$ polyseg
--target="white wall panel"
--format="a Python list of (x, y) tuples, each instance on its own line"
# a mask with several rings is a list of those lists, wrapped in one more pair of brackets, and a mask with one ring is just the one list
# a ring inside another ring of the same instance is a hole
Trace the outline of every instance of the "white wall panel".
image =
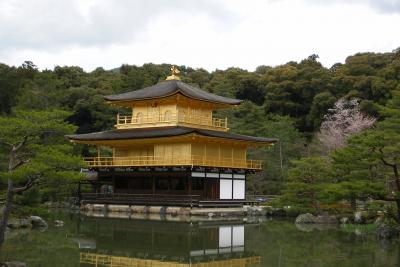
[(235, 246), (244, 246), (244, 227), (243, 225), (241, 226), (234, 226), (232, 232), (232, 245)]
[(244, 199), (245, 197), (245, 181), (243, 180), (234, 180), (233, 183), (233, 199)]
[(224, 248), (233, 246), (232, 245), (232, 236), (231, 227), (229, 226), (221, 226), (223, 227), (219, 227), (219, 248)]
[(192, 172), (192, 177), (205, 177), (205, 173), (199, 172)]
[(232, 199), (232, 180), (222, 179), (220, 181), (220, 199)]

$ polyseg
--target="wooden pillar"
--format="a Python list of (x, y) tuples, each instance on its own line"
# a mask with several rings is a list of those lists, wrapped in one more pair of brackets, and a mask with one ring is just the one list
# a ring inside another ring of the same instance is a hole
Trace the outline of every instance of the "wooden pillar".
[(115, 183), (116, 185), (116, 179), (114, 173), (112, 176), (112, 185), (113, 187), (112, 194), (115, 194), (116, 192), (116, 188)]
[(232, 166), (230, 167), (235, 167), (233, 166), (234, 158), (234, 149), (232, 144), (231, 149), (231, 164)]
[(155, 192), (155, 183), (156, 177), (154, 176), (152, 176), (151, 180), (152, 178), (152, 193), (154, 196)]
[(188, 195), (191, 195), (192, 193), (192, 182), (191, 175), (190, 173), (187, 177), (187, 189)]
[(205, 143), (204, 146), (204, 155), (202, 163), (204, 166), (205, 162), (205, 159), (207, 159), (207, 143)]
[(205, 176), (204, 178), (203, 193), (203, 198), (207, 198), (207, 179)]
[(99, 184), (96, 180), (96, 182), (94, 182), (92, 187), (95, 193), (99, 193)]

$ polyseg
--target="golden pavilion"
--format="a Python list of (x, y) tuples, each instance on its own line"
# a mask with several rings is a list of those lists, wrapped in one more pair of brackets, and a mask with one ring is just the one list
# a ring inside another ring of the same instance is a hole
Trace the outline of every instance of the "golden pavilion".
[[(271, 146), (277, 139), (256, 137), (229, 133), (227, 118), (215, 118), (214, 114), (216, 110), (230, 108), (240, 105), (242, 101), (216, 95), (191, 86), (181, 81), (177, 69), (172, 67), (172, 74), (166, 80), (139, 90), (104, 97), (108, 104), (129, 108), (129, 116), (117, 115), (115, 130), (66, 136), (73, 142), (98, 146), (98, 154), (94, 157), (84, 158), (91, 174), (85, 181), (93, 186), (93, 193), (80, 195), (86, 203), (164, 205), (196, 206), (241, 205), (245, 202), (246, 175), (262, 169), (263, 161), (247, 159), (247, 152), (250, 147)], [(113, 155), (102, 155), (100, 147), (109, 147)]]

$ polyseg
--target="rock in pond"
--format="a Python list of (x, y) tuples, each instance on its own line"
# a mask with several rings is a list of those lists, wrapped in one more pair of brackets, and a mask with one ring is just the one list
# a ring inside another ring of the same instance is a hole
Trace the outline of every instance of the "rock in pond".
[(366, 223), (367, 219), (367, 217), (366, 213), (361, 211), (358, 211), (354, 213), (354, 223), (360, 224), (365, 223)]
[(65, 223), (61, 220), (55, 220), (54, 222), (54, 226), (58, 227), (62, 227), (64, 224)]
[(32, 226), (31, 222), (27, 219), (12, 219), (8, 221), (7, 226), (11, 229), (29, 228)]
[(13, 261), (12, 262), (8, 262), (0, 263), (0, 267), (25, 267), (27, 266), (25, 262)]
[(267, 211), (265, 207), (264, 209), (263, 207), (258, 206), (254, 208), (254, 214), (257, 216), (265, 216), (267, 215)]
[(296, 224), (309, 224), (316, 223), (317, 219), (317, 217), (309, 213), (305, 213), (307, 214), (302, 214), (298, 215), (295, 221)]
[(338, 219), (334, 216), (325, 214), (324, 215), (320, 215), (316, 217), (316, 222), (314, 223), (321, 224), (336, 224), (338, 223)]
[(38, 216), (31, 216), (29, 217), (28, 218), (28, 219), (31, 223), (33, 227), (37, 227), (41, 228), (48, 227), (48, 225), (45, 220)]
[(272, 207), (268, 206), (244, 206), (243, 208), (243, 212), (248, 215), (253, 216), (266, 216), (267, 214), (270, 215), (270, 210), (271, 212)]
[(384, 219), (381, 217), (377, 217), (374, 222), (374, 224), (379, 226), (380, 225), (384, 223)]
[(298, 215), (295, 221), (296, 224), (337, 224), (338, 222), (337, 218), (334, 216), (327, 215), (323, 215), (315, 216), (309, 213), (305, 213), (307, 214), (302, 214)]
[(398, 236), (399, 232), (397, 229), (391, 226), (382, 223), (377, 227), (376, 232), (376, 234), (379, 240), (380, 239), (391, 239)]

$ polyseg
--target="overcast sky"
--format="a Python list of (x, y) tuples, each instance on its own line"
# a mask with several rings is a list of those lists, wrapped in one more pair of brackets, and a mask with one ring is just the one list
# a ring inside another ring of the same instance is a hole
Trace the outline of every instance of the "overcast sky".
[(211, 70), (238, 67), (253, 70), (260, 65), (280, 65), (292, 60), (298, 61), (312, 54), (318, 54), (322, 63), (328, 67), (337, 62), (343, 62), (347, 56), (360, 52), (388, 52), (400, 47), (400, 0), (0, 0), (0, 62), (12, 65), (19, 65), (26, 60), (33, 61), (40, 69), (53, 68), (57, 65), (78, 65), (89, 71), (101, 66), (107, 69), (118, 67), (122, 64), (169, 63)]

